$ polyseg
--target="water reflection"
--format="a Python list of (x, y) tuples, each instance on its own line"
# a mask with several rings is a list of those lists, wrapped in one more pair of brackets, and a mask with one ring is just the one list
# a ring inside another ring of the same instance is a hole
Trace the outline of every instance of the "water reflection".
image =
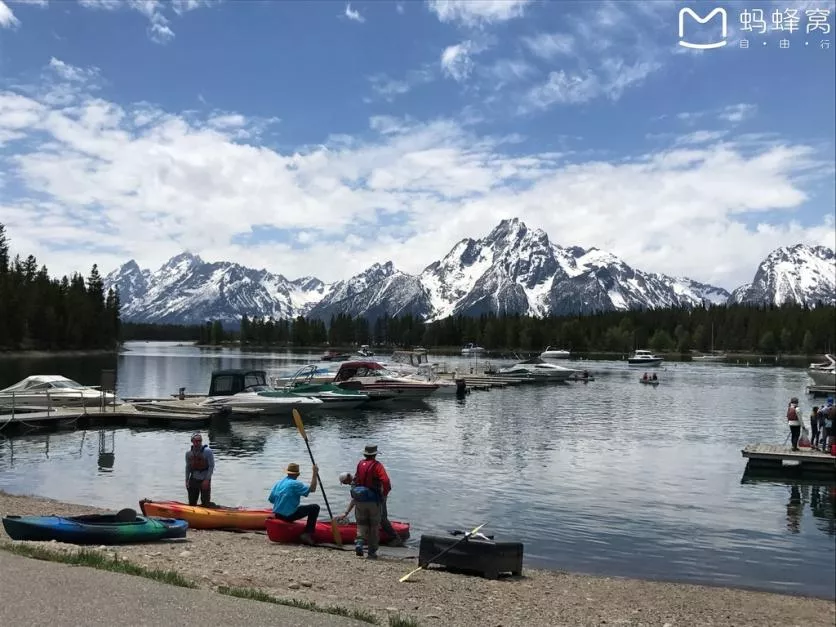
[(826, 536), (832, 537), (836, 536), (836, 481), (829, 481), (818, 478), (806, 479), (797, 478), (787, 479), (771, 476), (767, 477), (747, 474), (742, 479), (742, 484), (757, 484), (782, 488), (786, 491), (786, 528), (790, 533), (797, 534), (802, 532), (805, 513), (808, 510), (816, 529)]
[(99, 430), (98, 435), (98, 455), (97, 460), (99, 472), (109, 472), (113, 469), (115, 461), (115, 430)]

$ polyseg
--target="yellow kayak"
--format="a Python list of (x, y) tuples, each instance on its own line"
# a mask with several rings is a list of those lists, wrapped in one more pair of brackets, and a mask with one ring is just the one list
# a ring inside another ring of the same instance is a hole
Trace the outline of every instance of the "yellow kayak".
[(177, 519), (187, 521), (190, 529), (230, 529), (253, 530), (265, 529), (267, 519), (273, 516), (271, 509), (254, 509), (239, 507), (235, 508), (231, 507), (216, 506), (208, 507), (192, 505), (176, 501), (156, 501), (149, 499), (144, 499), (139, 502), (143, 515)]

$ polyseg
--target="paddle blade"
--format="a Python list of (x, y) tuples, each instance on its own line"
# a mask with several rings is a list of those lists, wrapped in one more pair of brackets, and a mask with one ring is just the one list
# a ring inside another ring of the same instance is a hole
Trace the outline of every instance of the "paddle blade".
[(331, 522), (332, 533), (334, 540), (337, 545), (342, 546), (342, 540), (341, 536), (336, 519), (332, 519)]
[(399, 579), (399, 582), (405, 582), (409, 577), (423, 569), (423, 566), (419, 566), (419, 567), (412, 571), (408, 573)]
[(304, 439), (307, 439), (302, 420), (302, 418), (298, 410), (294, 408), (292, 411), (293, 419), (296, 427), (299, 432)]

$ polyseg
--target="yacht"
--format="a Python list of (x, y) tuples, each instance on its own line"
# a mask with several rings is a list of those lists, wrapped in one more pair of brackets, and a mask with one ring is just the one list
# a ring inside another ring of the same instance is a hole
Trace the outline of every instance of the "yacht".
[(96, 386), (86, 386), (60, 375), (32, 375), (0, 391), (0, 406), (7, 407), (24, 408), (51, 407), (60, 406), (69, 407), (92, 406), (106, 404), (121, 403), (112, 392), (103, 392)]
[(538, 380), (559, 381), (565, 381), (574, 375), (577, 374), (575, 370), (554, 364), (548, 363), (539, 357), (533, 358), (521, 361), (514, 365), (502, 368), (497, 371), (497, 375), (502, 376), (512, 376), (533, 377)]
[(825, 357), (828, 361), (820, 363), (811, 363), (808, 369), (808, 375), (814, 381), (815, 385), (825, 387), (836, 387), (836, 360), (832, 354), (826, 354)]
[(570, 352), (569, 350), (553, 348), (549, 346), (540, 354), (540, 358), (545, 359), (570, 359)]
[(481, 354), (485, 352), (485, 348), (473, 343), (467, 343), (461, 350), (461, 355), (465, 356)]
[(654, 355), (648, 350), (640, 350), (642, 349), (634, 351), (636, 352), (628, 358), (628, 364), (638, 366), (658, 366), (663, 362), (663, 358)]
[(426, 398), (438, 390), (439, 386), (433, 383), (425, 382), (398, 376), (377, 362), (365, 360), (343, 362), (334, 379), (334, 383), (344, 389), (353, 389), (369, 396), (371, 401), (380, 400), (414, 400)]

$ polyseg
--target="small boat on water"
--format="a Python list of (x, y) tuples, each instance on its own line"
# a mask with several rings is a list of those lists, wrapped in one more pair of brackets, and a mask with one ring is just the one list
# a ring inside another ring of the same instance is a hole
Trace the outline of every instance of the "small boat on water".
[(502, 376), (515, 377), (513, 376), (533, 377), (539, 380), (558, 381), (565, 381), (570, 377), (576, 374), (578, 371), (554, 364), (548, 363), (539, 357), (534, 357), (529, 359), (521, 361), (514, 365), (502, 368), (498, 370), (497, 375)]
[(104, 392), (95, 386), (87, 386), (60, 375), (32, 375), (0, 391), (0, 406), (4, 407), (27, 408), (53, 407), (57, 406), (68, 407), (93, 406), (104, 404), (122, 403), (112, 392)]
[(660, 383), (658, 379), (654, 380), (649, 378), (645, 379), (646, 378), (641, 378), (640, 377), (639, 382), (646, 385), (657, 385)]
[(137, 516), (133, 509), (126, 509), (114, 514), (97, 514), (68, 517), (52, 516), (5, 516), (2, 521), (7, 534), (14, 540), (43, 541), (53, 541), (85, 545), (107, 545), (152, 542), (164, 539), (185, 538), (189, 524), (183, 520)]
[(627, 360), (629, 365), (634, 366), (658, 366), (663, 362), (663, 358), (654, 355), (648, 350), (640, 350), (635, 351)]
[(811, 363), (808, 369), (808, 376), (814, 381), (815, 385), (825, 387), (836, 387), (836, 360), (832, 354), (825, 354), (826, 362), (815, 363)]
[(357, 355), (364, 357), (371, 357), (376, 354), (370, 349), (369, 345), (361, 345), (360, 349), (357, 351)]
[(584, 376), (576, 373), (576, 374), (571, 376), (566, 379), (567, 381), (580, 382), (586, 382), (595, 381), (595, 377), (591, 375)]
[(342, 364), (334, 379), (334, 383), (344, 389), (353, 389), (369, 396), (371, 401), (396, 400), (419, 400), (429, 396), (438, 390), (439, 386), (433, 383), (418, 381), (398, 376), (376, 361), (350, 361)]
[(351, 359), (351, 355), (347, 353), (339, 353), (332, 350), (327, 352), (321, 357), (321, 361), (345, 361)]
[(267, 385), (265, 370), (228, 369), (213, 372), (208, 398), (196, 405), (200, 407), (223, 408), (233, 413), (237, 410), (256, 410), (262, 415), (274, 416), (279, 415), (290, 415), (293, 409), (309, 412), (322, 408), (324, 403), (321, 399), (293, 394), (284, 390), (277, 390)]
[(481, 354), (485, 352), (485, 348), (473, 343), (467, 343), (461, 350), (461, 355), (465, 356), (476, 355)]
[[(299, 539), (305, 528), (305, 521), (301, 520), (290, 523), (271, 517), (266, 523), (267, 534), (270, 541), (284, 543), (299, 543)], [(316, 544), (325, 544), (334, 543), (334, 537), (330, 521), (319, 520), (316, 524), (312, 539)], [(356, 537), (356, 523), (351, 523), (338, 524), (338, 532), (343, 544), (353, 544)], [(394, 530), (402, 540), (408, 539), (410, 534), (410, 524), (398, 521), (390, 521)], [(385, 544), (395, 539), (380, 527), (380, 544)]]
[(174, 518), (188, 522), (189, 527), (193, 529), (220, 529), (261, 530), (265, 528), (265, 521), (272, 516), (272, 510), (268, 508), (253, 508), (214, 506), (210, 507), (198, 506), (176, 501), (157, 501), (149, 499), (144, 499), (139, 502), (140, 508), (144, 515)]
[(540, 354), (540, 358), (545, 359), (569, 359), (571, 354), (569, 350), (553, 348), (549, 346)]

